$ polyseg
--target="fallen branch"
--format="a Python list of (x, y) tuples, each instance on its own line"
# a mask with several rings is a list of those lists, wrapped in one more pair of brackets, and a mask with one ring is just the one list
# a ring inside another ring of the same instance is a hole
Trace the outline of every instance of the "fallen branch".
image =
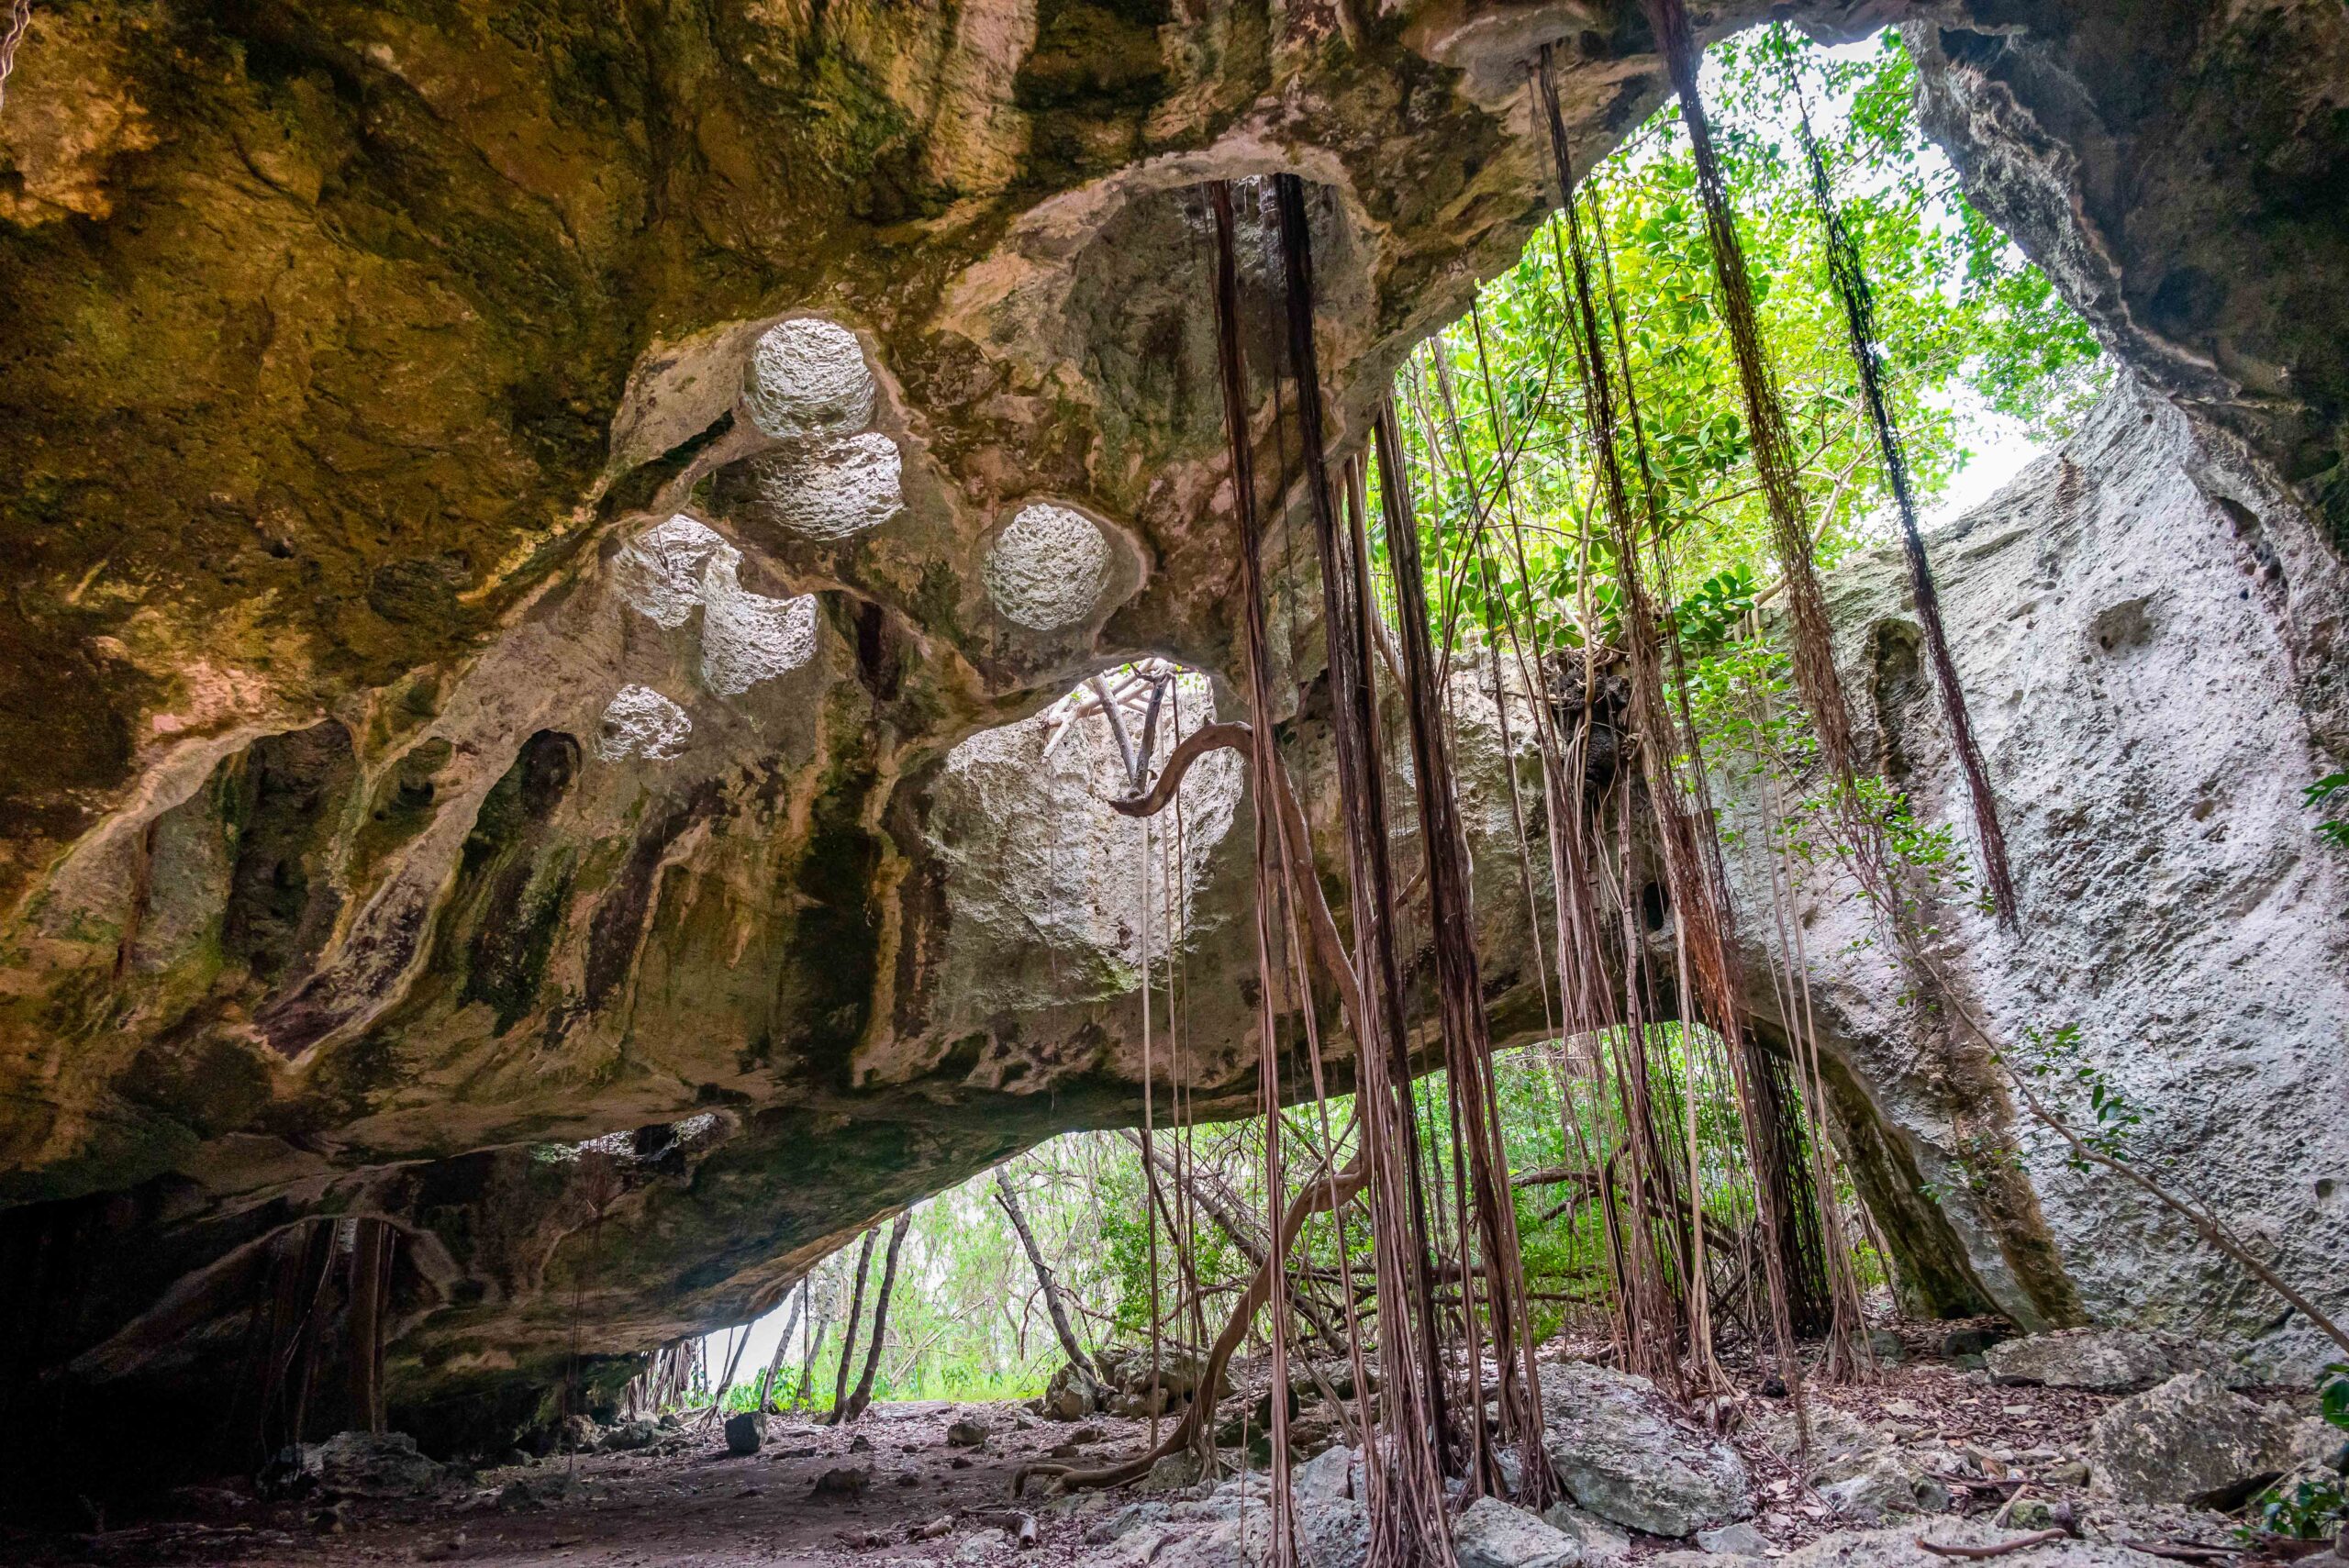
[(999, 1510), (975, 1513), (969, 1516), (974, 1523), (985, 1527), (1002, 1529), (1013, 1536), (1017, 1550), (1025, 1551), (1036, 1549), (1041, 1543), (1038, 1522), (1032, 1514), (1017, 1510)]
[(1913, 1539), (1917, 1547), (1935, 1555), (1949, 1558), (1977, 1560), (1997, 1558), (2054, 1540), (2068, 1539), (2071, 1532), (2062, 1529), (2049, 1529), (2022, 1536), (2005, 1542), (1977, 1547), (1934, 1543), (1920, 1536)]
[[(1112, 1466), (1084, 1472), (1063, 1464), (1038, 1462), (1019, 1466), (1013, 1477), (1013, 1495), (1021, 1496), (1030, 1476), (1059, 1478), (1064, 1490), (1114, 1487), (1143, 1478), (1160, 1459), (1186, 1451), (1195, 1445), (1213, 1408), (1212, 1392), (1218, 1388), (1252, 1321), (1271, 1297), (1272, 1278), (1269, 1262), (1257, 1269), (1211, 1349), (1198, 1396), (1190, 1401), (1182, 1418), (1160, 1443), (1133, 1458)], [(1308, 1217), (1332, 1209), (1357, 1195), (1367, 1181), (1367, 1172), (1358, 1160), (1333, 1177), (1318, 1173), (1290, 1203), (1282, 1222), (1283, 1248), (1300, 1232)]]

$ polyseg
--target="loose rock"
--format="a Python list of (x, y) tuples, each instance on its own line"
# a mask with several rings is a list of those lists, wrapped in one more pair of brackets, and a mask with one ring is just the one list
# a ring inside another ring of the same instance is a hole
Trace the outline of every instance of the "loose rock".
[(745, 1411), (729, 1418), (723, 1427), (728, 1451), (734, 1456), (748, 1456), (758, 1451), (765, 1437), (766, 1417), (760, 1411)]
[(1454, 1541), (1459, 1568), (1571, 1568), (1582, 1561), (1577, 1543), (1533, 1513), (1488, 1496), (1476, 1499), (1460, 1517), (1454, 1526)]
[(1545, 1366), (1541, 1373), (1546, 1450), (1561, 1481), (1579, 1505), (1606, 1519), (1653, 1534), (1675, 1537), (1752, 1516), (1753, 1504), (1745, 1464), (1728, 1442), (1675, 1423), (1648, 1379), (1586, 1363), (1570, 1362)]
[(2085, 1452), (2097, 1491), (2127, 1502), (2182, 1502), (2217, 1507), (2232, 1507), (2294, 1465), (2300, 1421), (2279, 1407), (2265, 1407), (2230, 1391), (2211, 1373), (2199, 1371), (2179, 1375), (2149, 1391), (2119, 1402), (2097, 1420)]

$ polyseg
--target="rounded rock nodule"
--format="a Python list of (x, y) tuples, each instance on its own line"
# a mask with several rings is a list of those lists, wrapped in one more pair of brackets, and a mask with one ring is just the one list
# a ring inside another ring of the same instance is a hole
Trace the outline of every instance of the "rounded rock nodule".
[(1109, 544), (1098, 524), (1073, 509), (1048, 503), (1036, 503), (1024, 507), (998, 535), (988, 551), (984, 574), (986, 588), (998, 612), (1014, 623), (1032, 630), (1052, 631), (1085, 621), (1096, 608), (1108, 578), (1110, 557)]
[(603, 762), (620, 762), (633, 756), (649, 761), (669, 761), (681, 753), (693, 728), (689, 717), (676, 703), (640, 683), (622, 686), (606, 706), (600, 721), (596, 750)]
[(786, 320), (769, 328), (755, 341), (744, 373), (744, 399), (751, 423), (763, 433), (779, 439), (841, 437), (863, 429), (871, 421), (877, 386), (855, 335), (833, 322), (813, 317)]
[(757, 488), (774, 520), (788, 531), (811, 540), (829, 542), (847, 539), (892, 520), (903, 509), (901, 459), (896, 444), (883, 433), (867, 432), (841, 440), (796, 451), (773, 453), (759, 462)]

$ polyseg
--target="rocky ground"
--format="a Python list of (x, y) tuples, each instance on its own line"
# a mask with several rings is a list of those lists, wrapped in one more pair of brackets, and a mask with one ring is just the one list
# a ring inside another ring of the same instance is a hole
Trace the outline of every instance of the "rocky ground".
[[(1586, 1360), (1543, 1366), (1546, 1449), (1572, 1499), (1542, 1518), (1488, 1500), (1472, 1506), (1458, 1523), (1462, 1568), (1745, 1568), (1765, 1558), (1804, 1568), (1948, 1562), (1920, 1543), (1979, 1550), (2043, 1530), (2056, 1533), (2011, 1557), (2017, 1564), (2129, 1564), (2291, 1555), (2281, 1542), (2245, 1548), (2229, 1515), (2258, 1477), (2338, 1464), (2341, 1440), (2284, 1390), (2236, 1389), (2197, 1348), (2121, 1331), (2078, 1331), (1989, 1345), (1981, 1330), (1936, 1326), (1873, 1336), (1885, 1364), (1873, 1383), (1806, 1388), (1807, 1445), (1798, 1442), (1792, 1403), (1756, 1393), (1720, 1403), (1718, 1433), (1669, 1405), (1642, 1381)], [(1110, 1415), (1051, 1420), (1031, 1404), (879, 1406), (849, 1429), (770, 1418), (753, 1452), (741, 1428), (674, 1416), (587, 1432), (598, 1451), (471, 1470), (434, 1464), (404, 1440), (344, 1436), (305, 1451), (299, 1470), (173, 1494), (171, 1518), (46, 1537), (0, 1532), (0, 1560), (35, 1564), (228, 1562), (295, 1564), (458, 1561), (504, 1565), (822, 1563), (874, 1568), (967, 1568), (1016, 1562), (1108, 1568), (1212, 1568), (1263, 1557), (1262, 1476), (1068, 1496), (1014, 1496), (1015, 1473), (1037, 1459), (1101, 1463), (1141, 1449), (1151, 1424)], [(1301, 1550), (1314, 1568), (1359, 1568), (1365, 1528), (1359, 1462), (1341, 1440), (1297, 1470)], [(1308, 1402), (1299, 1427), (1342, 1436), (1342, 1424)], [(1242, 1384), (1224, 1412), (1232, 1418), (1262, 1402)], [(2338, 1557), (2309, 1555), (2309, 1568), (2338, 1568)]]

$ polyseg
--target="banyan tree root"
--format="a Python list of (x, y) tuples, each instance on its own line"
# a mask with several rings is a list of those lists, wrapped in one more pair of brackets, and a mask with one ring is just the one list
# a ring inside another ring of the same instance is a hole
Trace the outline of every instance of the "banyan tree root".
[[(1270, 1259), (1257, 1269), (1211, 1349), (1198, 1395), (1190, 1401), (1180, 1421), (1157, 1445), (1136, 1457), (1109, 1467), (1083, 1471), (1063, 1464), (1042, 1462), (1022, 1465), (1013, 1475), (1013, 1493), (1019, 1496), (1030, 1477), (1057, 1478), (1065, 1491), (1120, 1486), (1143, 1478), (1159, 1460), (1196, 1447), (1212, 1415), (1215, 1392), (1255, 1316), (1271, 1299), (1274, 1269)], [(1309, 1217), (1334, 1209), (1361, 1193), (1367, 1174), (1358, 1162), (1333, 1175), (1316, 1174), (1291, 1201), (1282, 1221), (1283, 1240), (1293, 1241)]]
[[(1271, 777), (1282, 839), (1288, 847), (1292, 893), (1306, 911), (1313, 948), (1336, 988), (1350, 1028), (1359, 1029), (1364, 1007), (1355, 973), (1318, 883), (1313, 880), (1305, 851), (1309, 842), (1302, 810), (1286, 773), (1275, 757)], [(1172, 751), (1156, 784), (1141, 795), (1109, 802), (1113, 809), (1130, 817), (1153, 817), (1173, 802), (1188, 770), (1207, 752), (1226, 748), (1253, 761), (1252, 731), (1245, 721), (1203, 724)]]
[(2011, 929), (2018, 924), (2016, 898), (1998, 810), (1949, 646), (1936, 587), (1918, 523), (1903, 441), (1883, 390), (1873, 297), (1856, 243), (1834, 199), (1823, 155), (1814, 135), (1797, 79), (1798, 128), (1828, 247), (1831, 277), (1842, 305), (1864, 399), (1899, 514), (1904, 551), (1916, 607), (1953, 741), (1967, 781), (1987, 884), (1999, 919)]
[(1764, 351), (1749, 275), (1698, 80), (1698, 53), (1683, 0), (1647, 0), (1650, 15), (1688, 132), (1720, 296), (1720, 306), (1747, 411), (1752, 446), (1786, 589), (1793, 643), (1796, 683), (1809, 709), (1831, 780), (1847, 782), (1852, 765), (1851, 718), (1833, 658), (1824, 596), (1815, 570), (1811, 532), (1782, 402)]

